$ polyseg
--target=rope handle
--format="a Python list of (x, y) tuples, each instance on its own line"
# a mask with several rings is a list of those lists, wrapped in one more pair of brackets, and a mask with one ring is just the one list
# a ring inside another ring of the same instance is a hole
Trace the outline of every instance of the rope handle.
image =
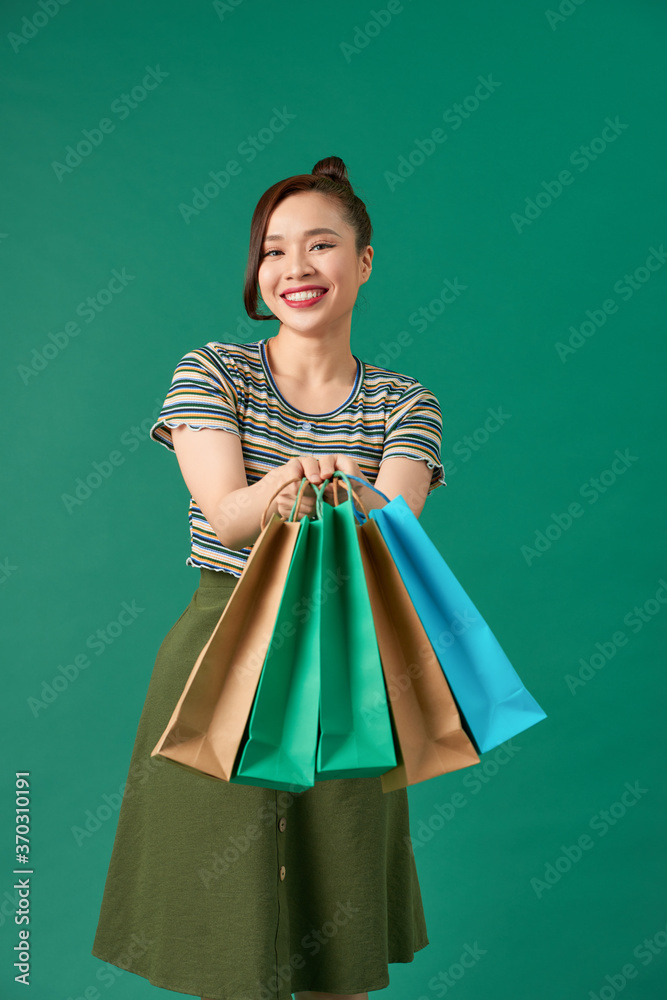
[[(333, 488), (334, 502), (333, 506), (339, 506), (338, 490), (338, 486), (343, 485), (348, 492), (348, 499), (350, 494), (357, 501), (363, 512), (366, 520), (370, 516), (363, 502), (357, 492), (353, 490), (349, 484), (349, 480), (346, 482), (340, 482), (343, 477), (347, 478), (346, 474), (341, 472), (340, 470), (336, 470), (331, 480)], [(357, 513), (355, 509), (355, 514)]]
[(381, 491), (371, 484), (367, 482), (359, 477), (350, 474), (346, 474), (346, 478), (354, 480), (364, 485), (368, 489), (373, 491), (382, 497), (385, 501), (390, 502), (390, 498), (389, 498)]
[[(357, 502), (363, 511), (364, 517), (361, 516), (353, 504), (354, 515), (359, 524), (369, 519), (369, 514), (363, 502), (358, 494), (349, 483), (349, 480), (354, 480), (381, 496), (386, 502), (390, 502), (389, 498), (374, 486), (359, 477), (345, 473), (340, 470), (335, 470), (333, 477), (325, 479), (319, 487), (309, 481), (307, 477), (302, 477), (300, 487), (289, 517), (290, 521), (297, 520), (301, 501), (305, 487), (310, 484), (317, 496), (316, 507), (318, 518), (322, 517), (323, 494), (327, 483), (332, 482), (334, 495), (334, 506), (338, 506), (338, 485), (343, 485)], [(294, 477), (282, 484), (274, 493), (266, 505), (260, 520), (260, 531), (264, 530), (267, 512), (275, 497), (290, 483), (298, 481), (300, 477)]]
[[(357, 476), (343, 473), (337, 469), (334, 474), (335, 478), (339, 476), (344, 480), (343, 484), (348, 489), (352, 489), (348, 484), (347, 480), (354, 480), (376, 493), (389, 503), (390, 499), (381, 491), (369, 483)], [(359, 502), (364, 512), (365, 517), (362, 517), (353, 505), (354, 516), (358, 524), (362, 525), (369, 519), (369, 515), (360, 499)], [(334, 494), (336, 491), (336, 479), (334, 479)], [(356, 493), (352, 494), (358, 499)]]
[[(350, 475), (345, 473), (341, 470), (335, 470), (333, 474), (332, 481), (334, 496), (334, 506), (338, 506), (338, 496), (337, 489), (338, 485), (344, 485), (350, 495), (357, 501), (363, 512), (363, 518), (359, 513), (353, 503), (352, 505), (355, 518), (358, 523), (362, 524), (369, 519), (369, 513), (359, 495), (353, 489), (348, 480), (354, 480), (371, 489), (389, 502), (389, 498), (370, 484), (356, 476)], [(322, 508), (324, 487), (329, 480), (325, 479), (319, 492), (317, 503), (318, 516), (322, 517)]]
[(260, 522), (260, 531), (264, 531), (267, 512), (273, 501), (280, 492), (289, 484), (297, 481), (301, 478), (301, 484), (288, 519), (291, 521), (298, 519), (298, 513), (304, 489), (308, 484), (312, 487), (318, 495), (320, 490), (314, 484), (310, 483), (307, 477), (294, 477), (280, 485), (268, 502), (262, 514)]

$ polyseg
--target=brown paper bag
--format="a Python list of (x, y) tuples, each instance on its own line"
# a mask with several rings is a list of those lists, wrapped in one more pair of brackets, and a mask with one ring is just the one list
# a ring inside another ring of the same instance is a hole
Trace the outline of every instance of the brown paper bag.
[(381, 776), (383, 791), (387, 792), (478, 763), (480, 759), (474, 746), (464, 730), (458, 709), (445, 676), (376, 522), (370, 517), (359, 529), (361, 551), (395, 732), (398, 739), (397, 766)]
[(293, 521), (285, 521), (276, 512), (265, 527), (265, 513), (275, 497), (292, 479), (281, 485), (268, 503), (261, 520), (262, 530), (255, 542), (238, 581), (211, 636), (197, 658), (167, 726), (150, 755), (167, 758), (191, 770), (219, 779), (229, 781), (253, 702), (263, 665), (270, 643), (300, 525), (298, 514), (300, 500), (307, 482), (302, 482), (297, 498)]

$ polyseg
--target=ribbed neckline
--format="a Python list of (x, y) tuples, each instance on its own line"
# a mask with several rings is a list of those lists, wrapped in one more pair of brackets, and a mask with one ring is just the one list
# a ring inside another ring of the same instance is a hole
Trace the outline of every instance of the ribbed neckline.
[(275, 395), (288, 411), (296, 416), (317, 419), (321, 419), (336, 415), (347, 408), (354, 400), (358, 394), (363, 382), (364, 372), (364, 364), (360, 359), (353, 355), (357, 364), (357, 371), (354, 385), (347, 399), (336, 409), (322, 413), (311, 413), (297, 409), (283, 396), (274, 379), (270, 367), (265, 347), (267, 338), (263, 338), (259, 342), (261, 363), (268, 381)]

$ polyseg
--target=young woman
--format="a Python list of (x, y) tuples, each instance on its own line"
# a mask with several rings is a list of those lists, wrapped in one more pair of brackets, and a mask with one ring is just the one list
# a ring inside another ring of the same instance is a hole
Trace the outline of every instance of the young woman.
[[(192, 600), (159, 647), (136, 737), (92, 951), (97, 958), (146, 978), (159, 987), (212, 1000), (273, 1000), (360, 997), (389, 985), (388, 963), (409, 962), (428, 942), (420, 890), (410, 839), (407, 790), (382, 793), (380, 777), (321, 781), (301, 794), (224, 782), (197, 775), (150, 754), (168, 722), (193, 665), (219, 619), (259, 535), (261, 514), (283, 483), (267, 510), (288, 519), (302, 478), (319, 485), (339, 469), (374, 484), (390, 499), (401, 494), (418, 517), (428, 494), (445, 481), (440, 456), (442, 417), (438, 399), (418, 380), (358, 359), (350, 349), (351, 318), (359, 288), (372, 274), (371, 225), (363, 202), (353, 193), (343, 161), (333, 156), (317, 163), (312, 172), (275, 183), (262, 196), (253, 215), (244, 297), (247, 314), (255, 320), (278, 319), (276, 336), (245, 344), (212, 341), (187, 353), (178, 364), (151, 438), (175, 452), (188, 490), (191, 551), (185, 563), (199, 569), (200, 579)], [(354, 483), (367, 509), (385, 503), (376, 492)], [(306, 487), (299, 515), (315, 513), (315, 493)], [(270, 315), (257, 311), (258, 289)], [(332, 502), (331, 482), (323, 497)]]

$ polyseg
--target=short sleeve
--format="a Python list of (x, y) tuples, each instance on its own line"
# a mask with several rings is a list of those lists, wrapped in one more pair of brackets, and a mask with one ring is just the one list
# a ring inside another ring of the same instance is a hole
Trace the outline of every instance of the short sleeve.
[(237, 411), (238, 393), (231, 371), (231, 363), (225, 364), (218, 351), (206, 346), (188, 352), (176, 366), (171, 383), (157, 420), (150, 430), (149, 437), (173, 451), (171, 428), (185, 423), (196, 430), (207, 428), (219, 429), (240, 435)]
[(392, 457), (405, 457), (417, 460), (426, 460), (427, 465), (433, 472), (427, 496), (440, 485), (446, 485), (441, 455), (442, 431), (443, 425), (441, 408), (435, 395), (420, 383), (416, 383), (404, 392), (393, 409), (388, 420), (380, 466), (385, 459)]

